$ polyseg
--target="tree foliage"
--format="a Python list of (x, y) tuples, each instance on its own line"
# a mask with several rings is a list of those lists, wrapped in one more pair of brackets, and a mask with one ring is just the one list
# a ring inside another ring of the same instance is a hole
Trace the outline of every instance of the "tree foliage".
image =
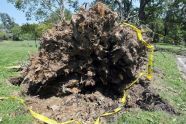
[[(91, 3), (94, 4), (97, 2), (102, 2), (108, 5), (112, 9), (118, 13), (119, 17), (119, 21), (125, 21), (139, 25), (144, 25), (149, 28), (154, 32), (157, 32), (151, 34), (155, 41), (171, 42), (176, 44), (186, 42), (186, 14), (185, 15), (186, 9), (186, 0), (95, 0)], [(66, 17), (66, 20), (70, 20), (71, 16), (72, 16), (72, 12), (66, 9), (65, 8), (66, 3), (75, 10), (78, 10), (80, 6), (78, 0), (7, 0), (15, 6), (18, 10), (22, 10), (26, 13), (26, 17), (29, 19), (34, 16), (38, 20), (42, 20), (46, 23), (39, 23), (37, 26), (39, 29), (34, 28), (35, 34), (37, 30), (43, 31), (43, 29), (48, 28), (48, 24), (55, 23), (59, 20), (64, 20)], [(1, 20), (6, 28), (13, 28), (11, 18), (4, 14), (4, 15), (0, 14), (4, 20)], [(87, 8), (87, 5), (91, 5), (89, 1), (86, 1), (83, 5)], [(134, 5), (134, 2), (139, 3), (139, 7)], [(166, 37), (161, 37), (158, 34), (164, 35)], [(37, 33), (38, 37), (42, 34), (41, 33)], [(32, 34), (34, 33), (29, 32)]]
[[(186, 42), (185, 36), (186, 37), (185, 31), (186, 27), (185, 25), (186, 23), (186, 14), (185, 16), (186, 8), (186, 4), (185, 0), (173, 0), (175, 1), (169, 0), (151, 0), (146, 6), (144, 11), (145, 13), (145, 18), (141, 20), (140, 24), (145, 24), (149, 26), (153, 31), (161, 34), (165, 36), (166, 37), (161, 38), (164, 42), (168, 42), (176, 44)], [(158, 35), (154, 37), (155, 39), (153, 40), (160, 40)]]
[(13, 19), (6, 13), (0, 13), (0, 16), (1, 28), (5, 30), (10, 30), (14, 25), (15, 24)]
[(11, 28), (12, 38), (14, 41), (18, 41), (22, 39), (20, 38), (21, 32), (21, 27), (18, 25), (16, 24)]
[[(36, 20), (43, 20), (47, 18), (52, 14), (50, 13), (55, 13), (56, 17), (57, 16), (62, 20), (66, 19), (65, 18), (64, 14), (65, 8), (65, 2), (69, 3), (70, 4), (74, 3), (76, 1), (68, 0), (6, 0), (9, 2), (13, 4), (17, 9), (22, 11), (26, 13), (26, 16), (28, 20), (32, 18), (33, 14), (34, 15)], [(58, 10), (60, 11), (57, 11)]]

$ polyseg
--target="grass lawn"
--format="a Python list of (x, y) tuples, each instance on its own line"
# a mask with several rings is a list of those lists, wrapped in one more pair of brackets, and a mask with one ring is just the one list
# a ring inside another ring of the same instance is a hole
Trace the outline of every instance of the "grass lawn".
[[(155, 52), (155, 67), (161, 70), (164, 74), (164, 78), (153, 81), (153, 85), (157, 90), (160, 93), (161, 97), (165, 99), (178, 110), (182, 113), (180, 116), (171, 115), (165, 112), (159, 111), (150, 112), (137, 109), (135, 109), (131, 112), (126, 113), (118, 120), (117, 124), (153, 124), (176, 124), (174, 123), (182, 124), (186, 122), (186, 82), (182, 79), (177, 67), (175, 59), (175, 53), (180, 53), (180, 47), (173, 46), (162, 44), (158, 44), (157, 47), (161, 48), (163, 52)], [(10, 85), (7, 81), (7, 77), (18, 75), (4, 68), (6, 67), (15, 65), (23, 62), (28, 58), (28, 54), (38, 50), (36, 49), (33, 41), (15, 42), (9, 41), (4, 42), (0, 42), (0, 96), (8, 96), (15, 93), (20, 90), (19, 87)], [(28, 124), (32, 123), (32, 118), (24, 109), (19, 103), (9, 100), (4, 101), (0, 101), (0, 124)], [(181, 52), (182, 51), (186, 50), (186, 48), (181, 48)], [(164, 48), (167, 50), (163, 50)]]
[[(5, 68), (5, 67), (12, 66), (23, 63), (28, 57), (28, 55), (32, 53), (37, 50), (34, 41), (22, 41), (14, 42), (10, 41), (6, 41), (4, 42), (0, 42), (0, 96), (8, 96), (13, 94), (17, 92), (15, 91), (19, 91), (19, 87), (11, 85), (8, 82), (7, 84), (7, 79), (8, 77), (18, 75), (14, 72), (12, 72), (6, 69)], [(3, 124), (27, 124), (32, 118), (24, 109), (20, 104), (14, 101), (10, 100), (5, 100), (7, 101), (0, 101), (0, 123)]]

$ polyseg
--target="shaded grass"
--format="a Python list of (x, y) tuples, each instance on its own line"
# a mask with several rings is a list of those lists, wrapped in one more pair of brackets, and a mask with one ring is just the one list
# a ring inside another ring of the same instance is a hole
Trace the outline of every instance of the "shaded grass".
[[(17, 75), (17, 73), (11, 71), (6, 69), (5, 67), (12, 66), (16, 66), (14, 65), (20, 64), (28, 58), (29, 53), (32, 53), (38, 49), (35, 46), (33, 41), (21, 41), (17, 42), (9, 41), (3, 41), (5, 42), (0, 42), (0, 96), (8, 96), (12, 95), (16, 92), (20, 90), (21, 89), (17, 86), (10, 85), (7, 81), (8, 77)], [(18, 102), (10, 100), (6, 100), (4, 101), (0, 101), (0, 123), (5, 124), (26, 124), (31, 122), (30, 120), (32, 119), (30, 115), (26, 113), (23, 107)]]
[(160, 51), (155, 52), (155, 56), (154, 67), (160, 69), (162, 74), (164, 74), (163, 78), (158, 78), (158, 77), (153, 81), (151, 82), (153, 86), (160, 95), (161, 97), (167, 101), (173, 106), (174, 106), (177, 111), (181, 113), (181, 115), (177, 116), (175, 115), (171, 115), (163, 111), (144, 111), (139, 109), (135, 109), (130, 112), (127, 112), (124, 114), (122, 116), (118, 121), (117, 123), (120, 124), (171, 124), (184, 124), (186, 121), (186, 85), (186, 81), (182, 78), (180, 73), (177, 67), (176, 60), (176, 54), (182, 53), (182, 52), (186, 50), (186, 48), (183, 47), (181, 48), (177, 46), (173, 46), (164, 44), (158, 44), (156, 45), (159, 50), (160, 47)]
[(174, 54), (181, 55), (185, 55), (186, 57), (186, 47), (185, 46), (177, 45), (173, 45), (162, 43), (157, 43), (159, 44), (155, 44), (155, 47), (159, 50), (157, 51), (168, 52)]

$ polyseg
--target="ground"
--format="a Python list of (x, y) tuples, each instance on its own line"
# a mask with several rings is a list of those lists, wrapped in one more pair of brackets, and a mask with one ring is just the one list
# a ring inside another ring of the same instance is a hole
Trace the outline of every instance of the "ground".
[[(29, 53), (32, 53), (37, 50), (36, 49), (33, 41), (27, 42), (17, 42), (8, 41), (4, 42), (0, 42), (0, 96), (8, 96), (13, 94), (17, 94), (15, 93), (20, 90), (20, 88), (16, 86), (10, 85), (7, 80), (8, 78), (8, 77), (17, 75), (17, 73), (9, 71), (10, 70), (5, 69), (5, 67), (9, 66), (16, 65), (19, 63), (25, 63), (25, 61), (28, 57)], [(32, 119), (30, 115), (24, 112), (23, 106), (22, 106), (18, 103), (14, 101), (8, 101), (0, 101), (0, 123), (7, 124), (23, 124), (31, 122)], [(15, 114), (15, 111), (18, 112), (16, 111), (20, 112), (19, 114)]]
[[(165, 111), (156, 110), (154, 111), (146, 111), (142, 109), (136, 108), (131, 108), (127, 110), (124, 114), (120, 116), (119, 120), (115, 122), (119, 124), (128, 123), (146, 124), (151, 123), (155, 124), (164, 123), (176, 123), (180, 124), (186, 122), (186, 95), (185, 91), (186, 89), (186, 85), (184, 80), (177, 67), (176, 60), (176, 54), (185, 55), (186, 48), (182, 48), (178, 46), (173, 46), (165, 44), (156, 44), (159, 51), (155, 52), (155, 63), (154, 68), (156, 75), (155, 79), (151, 82), (151, 86), (155, 91), (159, 93), (160, 97), (168, 102), (172, 106), (174, 107), (176, 111), (181, 114), (171, 114)], [(8, 41), (4, 42), (0, 42), (0, 96), (18, 95), (16, 94), (20, 89), (19, 87), (11, 85), (7, 80), (10, 76), (16, 76), (18, 74), (5, 68), (6, 67), (19, 64), (24, 64), (26, 59), (28, 58), (28, 54), (34, 53), (37, 49), (32, 41), (28, 42), (29, 41), (21, 42), (15, 42)], [(14, 101), (8, 100), (6, 101), (0, 101), (0, 123), (7, 124), (28, 124), (32, 123), (34, 119), (25, 111), (23, 106)]]

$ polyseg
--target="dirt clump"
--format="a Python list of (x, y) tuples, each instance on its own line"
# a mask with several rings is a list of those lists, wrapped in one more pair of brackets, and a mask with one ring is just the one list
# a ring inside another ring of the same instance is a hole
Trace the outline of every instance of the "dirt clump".
[(19, 77), (10, 77), (8, 81), (12, 84), (14, 85), (18, 85), (19, 86), (23, 80), (23, 77), (21, 76)]
[(141, 82), (133, 87), (129, 90), (129, 95), (126, 107), (129, 108), (141, 108), (142, 110), (151, 111), (164, 111), (170, 114), (178, 115), (180, 114), (179, 112), (175, 110), (176, 109), (167, 102), (169, 101), (167, 101), (161, 97), (160, 96), (156, 91), (156, 90), (151, 87), (150, 84), (142, 81)]

